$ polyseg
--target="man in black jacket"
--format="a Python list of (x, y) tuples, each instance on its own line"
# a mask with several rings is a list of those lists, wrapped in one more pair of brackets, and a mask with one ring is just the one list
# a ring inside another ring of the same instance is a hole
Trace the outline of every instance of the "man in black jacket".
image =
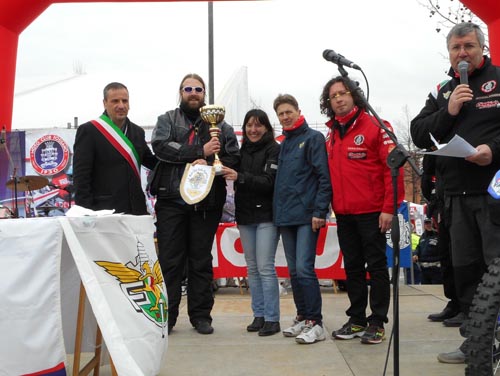
[(182, 176), (187, 163), (198, 164), (214, 164), (214, 153), (218, 154), (223, 165), (237, 170), (240, 158), (238, 143), (232, 127), (223, 121), (219, 123), (220, 138), (210, 138), (209, 125), (200, 118), (200, 108), (205, 105), (205, 85), (203, 80), (198, 74), (188, 74), (182, 80), (179, 88), (180, 102), (179, 108), (167, 112), (159, 117), (152, 136), (152, 145), (155, 153), (161, 161), (151, 183), (151, 191), (157, 195), (156, 211), (159, 249), (159, 259), (167, 289), (169, 310), (168, 325), (169, 333), (176, 324), (181, 298), (181, 285), (187, 260), (188, 294), (188, 314), (192, 325), (201, 334), (213, 334), (211, 311), (214, 301), (211, 288), (213, 277), (211, 248), (221, 218), (226, 196), (225, 179), (220, 175), (215, 177), (211, 189), (206, 198), (196, 204), (187, 204), (181, 197), (179, 188)]
[(105, 87), (103, 93), (104, 97), (103, 102), (105, 111), (99, 118), (83, 124), (78, 128), (75, 139), (73, 161), (73, 178), (75, 197), (75, 203), (80, 206), (94, 210), (113, 209), (118, 213), (141, 215), (148, 214), (145, 198), (141, 183), (140, 172), (141, 164), (151, 170), (155, 167), (157, 160), (146, 143), (144, 130), (129, 120), (127, 116), (129, 109), (129, 95), (127, 87), (121, 83), (113, 82)]
[[(451, 79), (439, 85), (428, 97), (425, 106), (420, 113), (411, 123), (411, 133), (414, 143), (420, 148), (429, 148), (431, 144), (430, 133), (441, 143), (447, 143), (457, 134), (475, 147), (476, 152), (465, 158), (438, 156), (436, 163), (437, 176), (442, 177), (444, 195), (444, 214), (450, 233), (453, 265), (457, 276), (456, 287), (462, 308), (467, 314), (477, 287), (489, 263), (496, 257), (500, 256), (500, 201), (494, 200), (487, 192), (488, 185), (500, 166), (500, 67), (493, 66), (489, 57), (483, 55), (485, 45), (483, 31), (474, 23), (463, 23), (453, 26), (447, 37), (447, 45), (451, 67), (449, 73)], [(445, 363), (461, 363), (465, 361), (466, 341), (460, 348), (450, 353), (439, 354), (438, 360)], [(464, 60), (468, 65), (468, 84), (460, 83), (458, 66)], [(467, 327), (465, 321), (461, 329)]]

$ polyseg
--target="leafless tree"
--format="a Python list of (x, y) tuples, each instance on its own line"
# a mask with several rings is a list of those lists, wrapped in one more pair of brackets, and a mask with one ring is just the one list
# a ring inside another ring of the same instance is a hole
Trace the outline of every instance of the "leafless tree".
[[(423, 6), (429, 10), (429, 17), (436, 19), (436, 32), (446, 34), (455, 25), (462, 22), (472, 22), (481, 26), (481, 28), (485, 34), (486, 40), (486, 46), (490, 45), (488, 44), (487, 28), (483, 21), (478, 17), (468, 8), (459, 1), (457, 0), (417, 0), (419, 4)], [(490, 50), (486, 47), (486, 53)]]

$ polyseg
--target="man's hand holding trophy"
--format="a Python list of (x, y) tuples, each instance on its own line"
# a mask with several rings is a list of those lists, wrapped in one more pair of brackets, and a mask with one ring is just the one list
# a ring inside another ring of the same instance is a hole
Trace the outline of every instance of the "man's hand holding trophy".
[(216, 175), (220, 175), (222, 172), (222, 163), (219, 158), (218, 153), (220, 150), (220, 146), (219, 137), (221, 131), (217, 124), (224, 120), (225, 114), (225, 109), (223, 106), (213, 105), (207, 105), (199, 109), (201, 117), (205, 122), (210, 124), (209, 132), (212, 139), (208, 143), (204, 145), (204, 150), (210, 154), (208, 155), (214, 154), (215, 160), (213, 164)]

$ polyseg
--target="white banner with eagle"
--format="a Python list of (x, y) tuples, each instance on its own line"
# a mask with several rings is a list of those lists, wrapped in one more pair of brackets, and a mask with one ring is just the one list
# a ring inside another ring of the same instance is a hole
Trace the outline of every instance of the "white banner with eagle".
[(117, 372), (121, 376), (134, 375), (157, 375), (160, 371), (167, 348), (168, 340), (167, 325), (168, 319), (167, 294), (157, 256), (153, 237), (155, 229), (152, 216), (111, 215), (98, 217), (60, 217), (60, 222), (64, 230), (64, 234), (74, 259), (91, 305)]

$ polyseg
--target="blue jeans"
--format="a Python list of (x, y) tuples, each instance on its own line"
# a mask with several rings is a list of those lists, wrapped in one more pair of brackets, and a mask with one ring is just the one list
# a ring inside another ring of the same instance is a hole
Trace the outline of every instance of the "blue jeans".
[(247, 265), (248, 280), (252, 301), (251, 303), (254, 317), (264, 317), (265, 321), (278, 322), (280, 318), (279, 295), (279, 285), (275, 267), (275, 257), (279, 236), (277, 228), (271, 222), (248, 225), (238, 225), (245, 258)]
[(285, 226), (279, 227), (281, 234), (292, 286), (293, 296), (297, 311), (297, 315), (302, 317), (307, 320), (313, 320), (320, 324), (322, 320), (322, 299), (318, 279), (315, 270), (316, 246), (319, 232), (313, 232), (311, 224), (306, 225), (290, 226)]

